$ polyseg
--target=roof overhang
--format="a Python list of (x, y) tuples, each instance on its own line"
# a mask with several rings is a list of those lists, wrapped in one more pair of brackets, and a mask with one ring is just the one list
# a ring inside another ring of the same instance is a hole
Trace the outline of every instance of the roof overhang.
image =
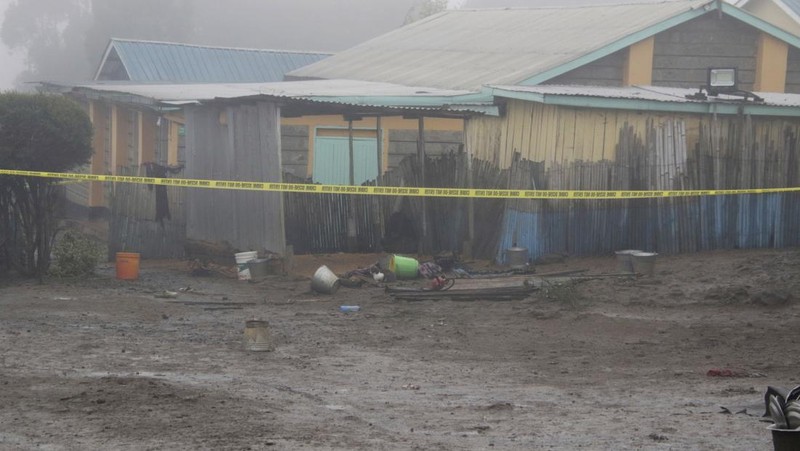
[(686, 99), (687, 95), (695, 94), (698, 90), (679, 88), (669, 88), (649, 86), (635, 86), (623, 88), (541, 85), (543, 86), (493, 86), (485, 88), (484, 92), (497, 98), (523, 100), (542, 104), (581, 108), (605, 109), (675, 113), (737, 115), (742, 114), (756, 116), (787, 117), (800, 117), (800, 94), (758, 93), (766, 101), (762, 102), (745, 101), (734, 96), (721, 95), (717, 97), (710, 97), (706, 100)]
[(304, 106), (306, 110), (313, 110), (314, 105), (327, 105), (326, 111), (338, 108), (349, 110), (361, 109), (376, 114), (381, 111), (398, 113), (413, 112), (419, 113), (428, 112), (449, 116), (490, 115), (499, 115), (499, 108), (493, 104), (493, 98), (484, 94), (462, 90), (449, 90), (347, 80), (316, 80), (270, 83), (196, 84), (159, 84), (97, 83), (73, 85), (67, 90), (71, 94), (95, 100), (103, 100), (159, 110), (223, 102), (229, 103), (265, 100), (287, 105)]

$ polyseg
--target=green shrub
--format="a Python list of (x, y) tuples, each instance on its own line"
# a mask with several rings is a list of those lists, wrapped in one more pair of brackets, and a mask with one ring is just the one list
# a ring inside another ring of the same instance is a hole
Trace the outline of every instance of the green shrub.
[(57, 264), (50, 269), (50, 274), (57, 277), (74, 277), (86, 275), (93, 273), (104, 254), (98, 244), (87, 236), (74, 231), (67, 231), (58, 238), (54, 246), (53, 253)]
[[(0, 92), (0, 168), (32, 171), (55, 172), (70, 171), (88, 162), (92, 154), (92, 125), (88, 115), (78, 103), (63, 96), (37, 94), (7, 93)], [(15, 176), (1, 176), (0, 181), (0, 233), (11, 239), (5, 243), (6, 258), (17, 271), (26, 276), (41, 278), (50, 269), (53, 239), (57, 225), (55, 214), (59, 201), (57, 179)]]

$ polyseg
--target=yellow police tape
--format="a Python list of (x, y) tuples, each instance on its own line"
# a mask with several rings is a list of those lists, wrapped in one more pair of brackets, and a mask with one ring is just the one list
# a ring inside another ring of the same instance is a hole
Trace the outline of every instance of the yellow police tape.
[(145, 177), (46, 172), (0, 169), (0, 175), (5, 175), (63, 179), (79, 182), (109, 182), (142, 184), (197, 188), (258, 191), (331, 194), (431, 197), (509, 199), (593, 199), (602, 200), (644, 198), (668, 198), (706, 196), (800, 192), (800, 187), (755, 189), (717, 190), (629, 191), (565, 190), (521, 190), (438, 188), (331, 185), (236, 181), (221, 181), (213, 180)]

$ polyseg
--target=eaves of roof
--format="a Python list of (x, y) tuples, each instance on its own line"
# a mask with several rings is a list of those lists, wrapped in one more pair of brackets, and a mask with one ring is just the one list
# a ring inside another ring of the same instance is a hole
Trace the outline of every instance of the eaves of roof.
[(318, 80), (320, 81), (247, 84), (183, 84), (171, 85), (112, 83), (77, 85), (71, 91), (91, 99), (99, 99), (159, 109), (218, 102), (232, 102), (265, 99), (286, 102), (308, 102), (331, 105), (352, 106), (391, 110), (417, 110), (450, 112), (462, 114), (471, 113), (499, 116), (499, 111), (490, 96), (475, 92), (406, 87), (397, 85), (340, 80)]
[(544, 85), (542, 86), (498, 86), (486, 87), (483, 92), (494, 97), (527, 101), (551, 105), (584, 108), (681, 113), (734, 115), (743, 114), (757, 116), (790, 117), (800, 117), (800, 94), (756, 93), (765, 98), (764, 102), (747, 101), (733, 96), (708, 97), (708, 100), (687, 99), (687, 95), (696, 94), (696, 90), (681, 88), (668, 88), (648, 86), (635, 86), (623, 88), (564, 86)]

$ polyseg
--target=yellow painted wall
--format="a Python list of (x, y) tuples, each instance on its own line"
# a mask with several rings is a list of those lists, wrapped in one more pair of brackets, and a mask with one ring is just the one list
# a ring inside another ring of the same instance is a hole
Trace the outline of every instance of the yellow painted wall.
[(180, 130), (181, 124), (172, 120), (168, 120), (168, 127), (167, 160), (167, 165), (174, 165), (178, 164), (179, 150)]
[(756, 73), (753, 91), (777, 92), (785, 92), (788, 60), (788, 54), (789, 48), (787, 43), (762, 32), (759, 38), (756, 62)]
[[(592, 186), (578, 186), (568, 173), (559, 170), (581, 168), (574, 162), (616, 161), (621, 132), (626, 126), (641, 143), (649, 158), (657, 158), (659, 144), (646, 139), (684, 139), (679, 133), (685, 133), (686, 164), (692, 158), (694, 170), (711, 170), (715, 172), (685, 174), (686, 178), (699, 177), (708, 189), (724, 189), (789, 186), (793, 182), (790, 175), (800, 168), (795, 161), (796, 170), (790, 169), (789, 149), (785, 146), (787, 129), (798, 134), (800, 121), (786, 118), (727, 115), (663, 113), (563, 107), (520, 101), (510, 101), (507, 108), (508, 114), (502, 118), (475, 117), (467, 120), (465, 136), (467, 150), (479, 159), (494, 162), (502, 168), (510, 167), (514, 153), (519, 151), (521, 158), (544, 163), (546, 170), (554, 170), (548, 177), (551, 188), (576, 189), (607, 189), (607, 179), (583, 179)], [(738, 160), (748, 170), (724, 171), (724, 164), (698, 163), (696, 151), (703, 148), (704, 158)], [(653, 163), (655, 171), (663, 171), (673, 163), (666, 161)], [(650, 173), (650, 178), (658, 183), (659, 174)], [(770, 167), (785, 167), (782, 171), (766, 170)], [(661, 180), (669, 187), (675, 181)], [(663, 158), (670, 158), (662, 153)]]
[[(163, 117), (167, 120), (168, 133), (167, 146), (167, 165), (177, 165), (179, 161), (180, 128), (185, 125), (185, 117), (182, 111), (168, 114)], [(227, 115), (220, 113), (220, 121), (227, 121)]]
[[(117, 174), (119, 167), (127, 165), (129, 148), (132, 142), (136, 145), (134, 152), (136, 156), (134, 163), (140, 165), (144, 162), (155, 160), (157, 141), (157, 128), (156, 123), (158, 116), (150, 112), (137, 112), (120, 104), (108, 104), (98, 101), (90, 101), (89, 106), (89, 115), (94, 129), (94, 133), (92, 142), (93, 152), (90, 162), (90, 166), (92, 174), (104, 174), (107, 164), (111, 174)], [(92, 182), (89, 188), (87, 206), (92, 207), (107, 207), (106, 187), (103, 183)], [(106, 157), (105, 148), (107, 142), (110, 142), (110, 161), (105, 161)], [(132, 113), (136, 114), (137, 120), (131, 121)], [(135, 129), (131, 129), (132, 124), (136, 125)]]
[[(331, 129), (322, 131), (328, 135), (332, 133), (341, 136), (347, 136), (348, 121), (344, 120), (341, 115), (327, 115), (325, 116), (306, 116), (294, 118), (281, 118), (281, 125), (300, 126), (305, 126), (309, 128), (308, 146), (309, 150), (307, 175), (311, 174), (313, 170), (313, 156), (315, 129)], [(388, 169), (389, 141), (389, 131), (394, 130), (418, 130), (418, 119), (405, 119), (401, 116), (381, 117), (382, 141), (382, 158), (384, 171)], [(464, 131), (464, 121), (460, 119), (434, 118), (425, 118), (424, 122), (426, 131)], [(370, 117), (353, 122), (354, 136), (375, 136), (373, 132), (366, 131), (376, 129), (376, 118)], [(336, 131), (332, 129), (339, 129), (344, 131)]]
[(124, 112), (126, 111), (124, 107), (115, 104), (111, 106), (111, 123), (110, 127), (111, 141), (110, 161), (108, 162), (112, 174), (116, 174), (118, 166), (122, 158), (121, 154), (121, 149), (127, 147), (127, 123)]
[(588, 161), (615, 160), (620, 131), (626, 123), (643, 136), (649, 119), (655, 122), (680, 119), (686, 121), (688, 142), (694, 142), (699, 131), (700, 116), (650, 113), (645, 114), (634, 111), (587, 109), (555, 106), (515, 100), (510, 100), (507, 105), (507, 113), (503, 118), (479, 117), (467, 119), (465, 137), (467, 149), (475, 157), (492, 162), (503, 168), (509, 167), (515, 152), (519, 152), (521, 157), (533, 161), (544, 161), (547, 167), (557, 164), (565, 164), (575, 161)]
[(141, 165), (146, 162), (154, 162), (156, 158), (157, 132), (157, 117), (154, 113), (139, 112), (139, 128), (138, 132), (139, 138), (137, 141), (139, 146), (138, 153), (139, 158), (138, 165)]
[[(106, 133), (108, 113), (108, 106), (99, 102), (92, 101), (90, 104), (90, 118), (93, 125), (94, 131), (92, 143), (93, 151), (92, 157), (90, 162), (91, 172), (94, 174), (103, 174), (105, 167), (105, 163), (104, 159), (105, 155), (104, 148), (107, 138)], [(97, 182), (91, 182), (89, 190), (88, 207), (100, 207), (105, 206), (105, 196), (103, 183)]]
[(653, 36), (632, 45), (628, 49), (628, 55), (626, 59), (623, 75), (623, 85), (627, 86), (636, 85), (651, 85), (652, 81), (654, 50), (654, 44), (655, 40)]

